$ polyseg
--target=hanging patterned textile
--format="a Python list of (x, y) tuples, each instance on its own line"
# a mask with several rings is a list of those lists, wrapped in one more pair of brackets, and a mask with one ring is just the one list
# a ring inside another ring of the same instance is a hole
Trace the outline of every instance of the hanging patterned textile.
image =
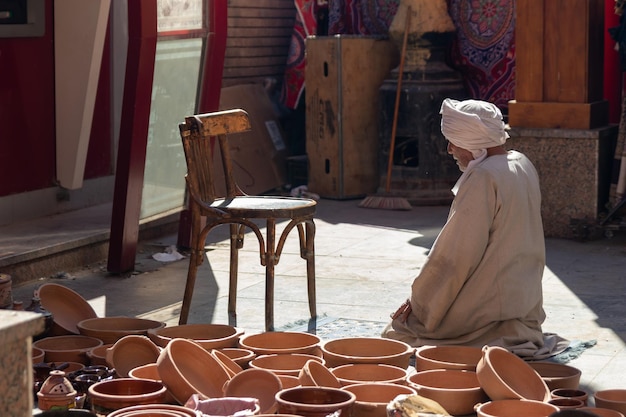
[(339, 34), (358, 35), (376, 35), (387, 36), (390, 25), (397, 11), (400, 0), (331, 0), (329, 3), (329, 26), (328, 31), (329, 35)]

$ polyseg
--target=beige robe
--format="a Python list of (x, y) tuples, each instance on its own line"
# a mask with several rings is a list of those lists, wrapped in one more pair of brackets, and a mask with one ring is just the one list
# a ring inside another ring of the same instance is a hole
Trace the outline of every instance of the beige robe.
[(467, 172), (452, 204), (447, 221), (436, 240), (421, 271), (413, 282), (410, 300), (412, 311), (407, 320), (394, 319), (383, 332), (383, 336), (404, 341), (413, 346), (434, 345), (467, 345), (472, 346), (499, 345), (526, 356), (547, 356), (565, 348), (562, 339), (550, 340), (544, 347), (544, 336), (541, 326), (545, 318), (542, 302), (542, 279), (545, 263), (545, 245), (540, 210), (541, 198), (538, 175), (531, 162), (522, 153), (511, 151), (506, 155), (495, 155), (487, 158)]

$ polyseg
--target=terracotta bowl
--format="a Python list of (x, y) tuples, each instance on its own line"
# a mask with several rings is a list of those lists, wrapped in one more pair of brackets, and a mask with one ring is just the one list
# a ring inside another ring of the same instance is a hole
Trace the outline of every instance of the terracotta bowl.
[(451, 369), (475, 371), (478, 363), (482, 356), (482, 352), (480, 348), (467, 346), (425, 346), (416, 350), (415, 355), (415, 367), (417, 371), (421, 371), (437, 369)]
[(291, 375), (277, 375), (277, 376), (281, 382), (282, 388), (283, 389), (293, 388), (296, 387), (301, 386), (301, 384), (299, 378)]
[(276, 411), (276, 403), (275, 396), (282, 388), (282, 384), (277, 375), (272, 372), (261, 369), (247, 369), (232, 377), (224, 386), (224, 397), (250, 397), (259, 399), (260, 413), (271, 413)]
[(48, 334), (55, 335), (80, 334), (77, 325), (80, 321), (98, 317), (92, 306), (79, 294), (73, 290), (60, 284), (51, 283), (47, 283), (40, 286), (36, 292), (41, 301), (42, 307), (52, 314), (54, 324)]
[(88, 394), (91, 404), (91, 411), (99, 415), (107, 415), (114, 411), (125, 407), (148, 404), (158, 404), (164, 402), (167, 392), (165, 387), (160, 381), (134, 379), (130, 378), (120, 378), (116, 379), (103, 380), (88, 387)]
[(416, 349), (403, 342), (391, 339), (378, 338), (374, 337), (352, 337), (326, 341), (321, 346), (326, 365), (331, 368), (350, 363), (371, 363), (386, 364), (400, 367), (406, 369), (409, 364), (409, 360)]
[(147, 379), (159, 381), (162, 381), (158, 369), (156, 362), (148, 364), (138, 366), (134, 368), (129, 371), (129, 377), (136, 379)]
[(235, 375), (241, 372), (244, 369), (225, 354), (218, 350), (211, 350), (211, 354), (219, 361), (226, 370), (231, 378)]
[(171, 417), (198, 417), (198, 415), (195, 411), (183, 406), (178, 405), (160, 404), (146, 404), (142, 405), (126, 407), (114, 411), (106, 417), (137, 417), (142, 415), (142, 413), (147, 416), (159, 415), (155, 413), (162, 413), (167, 412), (166, 416)]
[(32, 363), (36, 364), (44, 362), (44, 360), (45, 352), (41, 349), (34, 346), (33, 346), (31, 351), (31, 355)]
[(578, 389), (581, 376), (581, 371), (575, 367), (564, 364), (548, 362), (527, 362), (542, 378), (550, 391), (560, 388)]
[(594, 396), (595, 402), (595, 406), (600, 408), (604, 408), (614, 410), (626, 415), (626, 389), (608, 389), (595, 392)]
[(250, 361), (256, 357), (256, 354), (252, 351), (247, 349), (241, 348), (220, 348), (216, 350), (218, 350), (226, 355), (243, 368), (247, 368)]
[(316, 360), (309, 360), (303, 366), (298, 375), (298, 379), (301, 386), (318, 386), (336, 388), (341, 388), (342, 384), (332, 372), (322, 363)]
[(545, 382), (532, 367), (518, 356), (501, 347), (493, 346), (485, 346), (482, 350), (483, 355), (477, 366), (476, 371), (480, 385), (491, 400), (518, 399), (523, 399), (541, 401), (548, 401), (550, 397), (550, 392)]
[(164, 327), (165, 323), (158, 321), (133, 317), (123, 317), (107, 317), (93, 318), (80, 321), (77, 325), (80, 334), (98, 338), (105, 344), (112, 344), (123, 337), (129, 335), (142, 335), (147, 336), (149, 329), (155, 329)]
[(88, 364), (89, 360), (86, 353), (91, 349), (102, 345), (103, 343), (100, 339), (79, 335), (65, 335), (63, 336), (53, 336), (44, 338), (33, 342), (33, 346), (37, 347), (45, 352), (44, 361), (57, 363), (68, 362), (78, 362), (84, 364)]
[(323, 364), (324, 360), (321, 358), (313, 355), (305, 354), (295, 354), (274, 354), (258, 356), (249, 363), (250, 368), (263, 369), (270, 371), (277, 374), (297, 376), (307, 361), (314, 360)]
[(223, 386), (229, 378), (228, 374), (219, 361), (201, 346), (194, 342), (187, 339), (175, 338), (162, 350), (157, 360), (158, 371), (165, 385), (179, 404), (184, 405), (192, 395), (198, 393), (210, 398), (223, 396)]
[(239, 343), (241, 347), (252, 351), (257, 355), (284, 354), (302, 353), (303, 354), (313, 354), (322, 341), (318, 336), (304, 332), (263, 332), (265, 333), (254, 334), (245, 336), (240, 339)]
[(184, 325), (170, 326), (148, 330), (148, 336), (154, 343), (162, 348), (166, 346), (169, 341), (175, 338), (182, 338), (192, 340), (208, 350), (229, 347), (237, 347), (239, 338), (243, 334), (243, 330), (232, 326), (220, 324), (186, 324)]
[(304, 417), (320, 417), (337, 413), (337, 415), (346, 416), (354, 415), (353, 411), (356, 400), (356, 395), (350, 392), (341, 389), (324, 387), (298, 387), (279, 391), (276, 395), (276, 399), (278, 406), (278, 413), (298, 415)]
[(489, 400), (489, 399), (481, 387), (475, 371), (442, 369), (436, 369), (434, 370), (422, 371), (410, 375), (407, 379), (408, 385), (416, 390), (418, 395), (431, 399), (437, 402), (447, 411), (452, 415), (464, 415), (473, 413), (475, 405)]
[(391, 365), (379, 364), (346, 364), (331, 369), (331, 371), (343, 386), (361, 383), (370, 382), (405, 384), (408, 373), (406, 369)]
[(381, 383), (365, 383), (345, 386), (341, 389), (354, 393), (356, 397), (354, 409), (354, 415), (361, 417), (387, 417), (386, 407), (390, 402), (399, 395), (416, 395), (415, 390), (405, 385)]
[(563, 398), (580, 400), (585, 407), (587, 405), (588, 395), (586, 391), (580, 389), (560, 388), (551, 391), (550, 394), (552, 399)]
[(130, 370), (139, 366), (152, 363), (156, 363), (158, 357), (160, 353), (160, 348), (156, 345), (146, 336), (134, 335), (130, 335), (121, 338), (107, 350), (107, 361), (114, 368), (119, 377), (128, 377)]
[(547, 417), (560, 410), (556, 406), (543, 402), (531, 400), (522, 400), (508, 399), (506, 400), (497, 400), (484, 403), (480, 405), (476, 408), (477, 417), (518, 417), (522, 416), (527, 417)]
[(107, 360), (107, 350), (114, 344), (104, 344), (93, 348), (87, 351), (87, 356), (89, 360), (89, 365), (112, 367), (112, 366)]
[(616, 410), (609, 409), (605, 408), (595, 407), (583, 407), (579, 410), (590, 412), (598, 416), (599, 417), (624, 417), (624, 414)]

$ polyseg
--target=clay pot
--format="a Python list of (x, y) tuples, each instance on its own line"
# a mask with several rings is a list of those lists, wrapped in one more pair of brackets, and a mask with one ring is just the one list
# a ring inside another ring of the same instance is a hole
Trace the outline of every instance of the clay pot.
[(52, 336), (56, 335), (79, 334), (77, 325), (80, 321), (97, 317), (96, 313), (88, 301), (75, 291), (62, 285), (53, 283), (45, 283), (36, 290), (36, 295), (40, 300), (42, 307), (52, 314), (53, 324), (48, 335)]
[(481, 386), (491, 400), (518, 399), (523, 399), (541, 401), (548, 401), (550, 397), (550, 392), (545, 382), (532, 367), (518, 356), (501, 347), (493, 346), (485, 346), (482, 350), (483, 355), (476, 368), (476, 373)]
[(595, 407), (583, 407), (579, 409), (582, 411), (590, 412), (594, 414), (599, 417), (624, 417), (624, 414), (616, 410), (609, 409), (605, 408)]
[(563, 388), (559, 388), (551, 391), (550, 394), (552, 399), (560, 399), (558, 398), (573, 399), (579, 400), (583, 403), (583, 407), (587, 405), (588, 395), (584, 390)]
[(415, 395), (416, 393), (414, 389), (404, 385), (381, 383), (367, 383), (363, 384), (348, 385), (341, 389), (354, 393), (356, 397), (354, 409), (354, 415), (361, 417), (387, 417), (386, 408), (389, 402), (399, 395)]
[(527, 417), (547, 417), (560, 410), (556, 406), (543, 402), (531, 400), (522, 400), (508, 399), (506, 400), (497, 400), (484, 403), (480, 405), (476, 408), (477, 417), (518, 417), (522, 416)]
[(33, 342), (33, 346), (45, 351), (44, 362), (53, 362), (57, 363), (68, 362), (78, 362), (86, 365), (89, 364), (89, 358), (86, 356), (88, 351), (103, 344), (101, 340), (96, 338), (79, 335), (67, 335), (63, 336), (53, 336), (41, 339)]
[(342, 386), (368, 382), (394, 383), (399, 384), (404, 384), (406, 380), (408, 373), (406, 369), (391, 365), (379, 364), (347, 364), (336, 367), (331, 370), (334, 376), (338, 379)]
[(33, 346), (31, 351), (32, 365), (44, 362), (44, 360), (45, 352), (41, 349)]
[(342, 385), (335, 375), (324, 365), (316, 360), (308, 360), (298, 374), (298, 379), (301, 386), (316, 386), (336, 388), (341, 388)]
[(258, 369), (248, 369), (238, 373), (224, 385), (224, 397), (250, 397), (259, 399), (260, 413), (271, 413), (276, 411), (276, 403), (275, 396), (282, 388), (282, 384), (277, 375), (269, 371)]
[(107, 360), (107, 350), (114, 344), (104, 344), (93, 348), (87, 351), (86, 354), (89, 360), (89, 365), (112, 367), (112, 366)]
[(581, 400), (573, 398), (553, 398), (548, 401), (548, 403), (556, 406), (559, 410), (574, 409), (578, 409), (582, 408), (585, 404)]
[(476, 373), (474, 371), (442, 369), (437, 369), (419, 372), (411, 375), (407, 378), (408, 385), (414, 389), (418, 395), (434, 400), (452, 415), (462, 415), (471, 414), (474, 410), (475, 405), (489, 400), (479, 383)]
[(162, 381), (162, 380), (158, 372), (158, 368), (156, 363), (157, 362), (143, 365), (134, 368), (129, 371), (129, 377), (136, 379), (149, 379), (151, 380)]
[(564, 364), (549, 362), (527, 362), (542, 378), (550, 391), (561, 388), (577, 389), (579, 385), (581, 376), (581, 371), (575, 367)]
[(97, 414), (102, 414), (107, 415), (114, 411), (125, 407), (148, 404), (158, 404), (165, 401), (167, 392), (165, 387), (161, 382), (150, 380), (143, 380), (128, 378), (120, 378), (101, 381), (89, 386), (88, 390), (88, 394), (91, 404), (91, 411)]
[(216, 350), (218, 350), (226, 355), (243, 368), (247, 368), (249, 366), (249, 362), (257, 356), (253, 351), (247, 349), (241, 348), (220, 348)]
[(143, 415), (152, 417), (160, 413), (168, 417), (198, 417), (198, 415), (195, 411), (183, 406), (178, 405), (160, 404), (147, 404), (135, 406), (125, 407), (114, 411), (106, 417), (137, 417)]
[(123, 337), (129, 335), (142, 335), (147, 336), (149, 330), (165, 327), (165, 323), (158, 321), (132, 317), (99, 317), (79, 321), (76, 326), (82, 335), (98, 338), (105, 344), (113, 344)]
[(400, 367), (406, 369), (409, 364), (409, 360), (415, 351), (414, 348), (403, 342), (391, 339), (378, 338), (374, 337), (354, 337), (348, 338), (329, 340), (322, 344), (321, 347), (327, 367), (332, 368), (346, 364), (353, 363), (367, 363), (386, 364)]
[(243, 368), (226, 355), (218, 350), (212, 350), (210, 353), (219, 361), (226, 370), (231, 378), (243, 370)]
[(482, 356), (482, 352), (480, 348), (467, 346), (425, 346), (416, 350), (415, 355), (415, 368), (418, 372), (421, 371), (437, 369), (451, 369), (475, 371), (478, 363)]
[(321, 358), (313, 355), (303, 354), (271, 354), (258, 356), (249, 363), (250, 368), (264, 369), (272, 372), (276, 374), (298, 376), (301, 370), (308, 360), (313, 360), (323, 364), (324, 360)]
[(291, 375), (276, 375), (279, 379), (281, 381), (282, 389), (285, 389), (297, 387), (301, 386), (301, 384), (299, 378)]
[(156, 363), (158, 357), (160, 353), (160, 348), (156, 345), (146, 336), (134, 335), (130, 335), (121, 338), (107, 350), (107, 361), (116, 371), (118, 377), (127, 377), (130, 370), (139, 366), (152, 363)]
[(76, 400), (77, 392), (74, 388), (69, 380), (65, 376), (65, 372), (58, 370), (54, 370), (49, 373), (48, 378), (43, 382), (37, 394), (38, 408), (44, 411), (55, 409), (61, 410), (74, 408), (76, 405)]
[(337, 415), (344, 415), (349, 416), (353, 415), (353, 411), (356, 400), (356, 394), (341, 389), (324, 387), (297, 387), (279, 391), (276, 395), (276, 399), (278, 406), (278, 413), (293, 414), (305, 417), (325, 417), (334, 413), (338, 412)]
[(183, 324), (185, 325), (170, 326), (148, 330), (148, 337), (157, 345), (162, 348), (166, 346), (168, 342), (175, 338), (182, 338), (192, 340), (207, 350), (231, 347), (237, 347), (240, 336), (244, 333), (241, 329), (229, 325), (217, 324)]
[(594, 395), (595, 403), (596, 407), (609, 409), (614, 410), (626, 415), (626, 389), (608, 389), (606, 390), (597, 391)]
[(304, 332), (267, 332), (245, 336), (240, 339), (239, 343), (241, 347), (252, 351), (257, 355), (284, 354), (292, 354), (296, 353), (305, 354), (313, 354), (319, 345), (321, 340), (318, 336)]
[(179, 338), (175, 338), (162, 350), (157, 360), (157, 368), (163, 382), (173, 396), (180, 405), (184, 405), (192, 395), (198, 393), (210, 398), (222, 397), (224, 384), (230, 379), (227, 372), (218, 360), (201, 346), (190, 340)]

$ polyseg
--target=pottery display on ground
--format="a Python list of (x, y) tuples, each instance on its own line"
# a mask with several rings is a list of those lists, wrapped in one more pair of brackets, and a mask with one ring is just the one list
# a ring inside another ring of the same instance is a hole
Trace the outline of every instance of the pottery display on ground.
[(407, 368), (409, 364), (409, 360), (416, 349), (403, 342), (390, 339), (371, 337), (350, 337), (339, 339), (329, 340), (322, 344), (321, 348), (327, 367), (332, 368), (342, 365), (352, 363), (369, 363), (386, 364), (396, 366), (403, 368)]
[(159, 404), (165, 401), (167, 392), (165, 386), (160, 382), (152, 380), (144, 380), (128, 378), (118, 378), (98, 382), (92, 385), (88, 389), (88, 394), (91, 405), (91, 411), (99, 415), (107, 415), (114, 411), (125, 407), (148, 404)]
[(258, 399), (261, 413), (271, 413), (276, 411), (276, 401), (275, 396), (283, 388), (280, 380), (276, 374), (262, 369), (247, 369), (233, 376), (224, 386), (224, 397), (250, 397)]
[(103, 344), (101, 340), (96, 338), (80, 335), (64, 335), (62, 336), (51, 336), (33, 342), (33, 346), (38, 348), (44, 351), (44, 362), (52, 362), (59, 363), (66, 362), (77, 362), (89, 365), (89, 358), (86, 356), (88, 351)]
[(527, 363), (516, 355), (501, 347), (495, 346), (486, 346), (481, 349), (483, 354), (476, 368), (476, 373), (481, 386), (491, 400), (518, 399), (523, 399), (541, 401), (548, 401), (550, 397), (550, 392), (546, 384), (536, 371)]
[(626, 415), (626, 389), (606, 389), (594, 393), (595, 405), (597, 407), (615, 410), (625, 415)]
[(353, 415), (354, 405), (356, 401), (356, 394), (341, 389), (324, 387), (297, 387), (280, 391), (276, 394), (277, 408), (278, 413), (293, 414), (305, 417), (324, 417), (338, 413), (335, 415), (348, 416)]
[(505, 400), (496, 400), (480, 404), (476, 409), (477, 417), (548, 417), (552, 414), (560, 410), (555, 406), (544, 402), (532, 400), (507, 399)]
[(482, 352), (480, 348), (467, 346), (426, 346), (417, 349), (415, 353), (415, 370), (420, 371), (439, 369), (449, 369), (468, 370), (475, 371), (478, 363), (482, 356)]
[(147, 336), (149, 330), (165, 327), (165, 323), (159, 321), (132, 317), (117, 316), (119, 317), (100, 317), (83, 320), (76, 324), (80, 334), (97, 338), (103, 341), (104, 344), (113, 344), (123, 337), (129, 335), (140, 335)]
[(80, 334), (77, 325), (79, 321), (98, 317), (92, 306), (79, 294), (73, 290), (63, 285), (52, 283), (45, 283), (38, 288), (35, 293), (40, 300), (41, 306), (52, 314), (53, 324), (48, 335)]
[(347, 364), (338, 366), (330, 369), (334, 376), (338, 379), (342, 386), (350, 385), (359, 383), (370, 382), (392, 383), (401, 384), (405, 383), (408, 373), (407, 369), (396, 366), (384, 364), (362, 363), (356, 364)]
[(153, 343), (148, 337), (139, 335), (128, 335), (120, 339), (109, 348), (106, 353), (106, 361), (116, 370), (118, 377), (127, 377), (130, 370), (139, 366), (156, 362), (161, 350), (158, 346)]
[(564, 388), (577, 389), (579, 385), (581, 374), (580, 370), (570, 365), (552, 362), (543, 362), (540, 361), (536, 362), (527, 362), (542, 378), (550, 391), (560, 388)]
[(356, 397), (354, 408), (354, 415), (360, 417), (387, 417), (386, 408), (389, 402), (400, 395), (409, 395), (416, 394), (414, 389), (405, 385), (382, 383), (364, 383), (345, 386), (341, 389), (354, 393)]
[(277, 374), (297, 376), (307, 361), (312, 360), (317, 361), (323, 364), (324, 362), (323, 358), (314, 355), (293, 353), (294, 354), (276, 354), (262, 355), (258, 356), (249, 363), (249, 367), (268, 370)]
[(284, 354), (292, 354), (296, 353), (305, 354), (314, 354), (322, 341), (318, 336), (305, 332), (285, 331), (279, 332), (267, 332), (256, 334), (247, 335), (240, 338), (239, 345), (244, 348), (252, 351), (257, 355)]

